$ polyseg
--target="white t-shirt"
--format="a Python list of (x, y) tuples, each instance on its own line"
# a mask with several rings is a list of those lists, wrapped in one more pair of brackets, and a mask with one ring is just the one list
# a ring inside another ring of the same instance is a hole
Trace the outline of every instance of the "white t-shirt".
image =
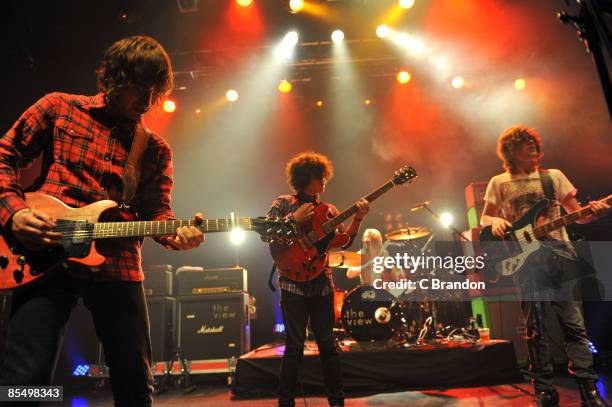
[[(524, 214), (538, 201), (546, 197), (541, 183), (539, 170), (528, 174), (513, 175), (507, 172), (494, 176), (489, 182), (485, 194), (485, 200), (491, 204), (500, 207), (503, 217), (512, 223), (517, 220)], [(560, 203), (570, 195), (575, 196), (577, 190), (562, 172), (557, 169), (547, 170), (552, 178), (555, 198), (550, 209), (541, 213), (547, 222), (561, 216), (561, 207)], [(561, 228), (550, 233), (550, 238), (557, 240), (570, 241), (565, 228)], [(575, 252), (572, 247), (571, 252)]]

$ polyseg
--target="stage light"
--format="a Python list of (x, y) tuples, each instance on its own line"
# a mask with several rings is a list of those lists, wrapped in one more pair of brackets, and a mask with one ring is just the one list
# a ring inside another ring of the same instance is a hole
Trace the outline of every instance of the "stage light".
[(276, 47), (274, 52), (276, 59), (280, 61), (287, 60), (291, 59), (294, 47), (296, 46), (299, 40), (299, 34), (295, 31), (289, 31), (284, 37), (280, 44)]
[(386, 25), (382, 24), (384, 25), (381, 25), (377, 26), (376, 31), (376, 35), (380, 38), (385, 38), (388, 36), (390, 32), (390, 28)]
[(323, 102), (322, 100), (317, 100), (316, 102), (316, 106), (318, 107), (322, 107), (324, 103)]
[(175, 111), (176, 109), (176, 103), (172, 100), (168, 99), (163, 102), (163, 110), (168, 113), (171, 113)]
[(244, 241), (246, 237), (246, 234), (244, 230), (238, 227), (235, 227), (230, 233), (230, 240), (233, 245), (237, 246), (241, 245)]
[(447, 228), (453, 223), (454, 219), (452, 214), (448, 212), (443, 212), (440, 216), (440, 223), (441, 223), (443, 227)]
[(366, 99), (364, 102), (365, 105), (369, 105), (371, 104), (371, 100), (370, 99)]
[(414, 6), (415, 2), (415, 0), (399, 0), (398, 2), (401, 8), (408, 9)]
[(285, 43), (290, 46), (294, 46), (298, 44), (299, 37), (298, 33), (295, 31), (289, 31), (285, 36), (283, 42), (287, 42)]
[(239, 6), (244, 7), (249, 7), (253, 2), (253, 0), (236, 0), (236, 2)]
[(406, 71), (400, 71), (397, 75), (397, 80), (400, 84), (404, 84), (408, 83), (411, 79), (411, 75)]
[(461, 88), (464, 84), (464, 80), (461, 76), (457, 76), (453, 78), (451, 82), (451, 86), (456, 89), (457, 89)]
[(344, 39), (344, 35), (343, 31), (339, 30), (334, 30), (331, 35), (331, 40), (335, 43), (341, 43)]
[(196, 110), (195, 108), (195, 113), (197, 114), (201, 113), (201, 109), (197, 108)]
[(304, 4), (303, 0), (290, 0), (289, 3), (290, 10), (294, 13), (297, 13), (303, 9)]
[(515, 80), (514, 85), (515, 89), (520, 90), (524, 90), (526, 87), (526, 82), (523, 78), (519, 78)]
[(84, 364), (86, 365), (77, 365), (73, 371), (72, 375), (75, 376), (85, 376), (88, 374), (90, 367), (91, 366)]
[(291, 83), (285, 80), (281, 80), (278, 86), (278, 90), (282, 93), (287, 93), (291, 91), (292, 87)]
[(237, 91), (233, 89), (231, 89), (226, 92), (226, 99), (230, 102), (234, 102), (238, 100), (239, 96)]

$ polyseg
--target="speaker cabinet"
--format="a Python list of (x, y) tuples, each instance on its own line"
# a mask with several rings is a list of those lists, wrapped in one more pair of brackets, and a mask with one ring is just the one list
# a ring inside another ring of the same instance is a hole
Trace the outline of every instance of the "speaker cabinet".
[(178, 344), (187, 359), (192, 360), (221, 359), (240, 356), (250, 350), (250, 324), (248, 310), (248, 293), (228, 293), (227, 294), (178, 296)]
[(147, 305), (150, 323), (150, 330), (152, 350), (152, 358), (154, 362), (161, 361), (166, 361), (173, 358), (173, 350), (175, 346), (175, 321), (176, 299), (168, 297), (147, 297)]

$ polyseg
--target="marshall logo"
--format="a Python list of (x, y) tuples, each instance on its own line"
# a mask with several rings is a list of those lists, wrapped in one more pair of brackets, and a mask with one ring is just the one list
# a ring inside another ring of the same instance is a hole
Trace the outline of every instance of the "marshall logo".
[(224, 331), (224, 325), (216, 326), (211, 326), (203, 325), (197, 330), (197, 334), (208, 334), (223, 333)]

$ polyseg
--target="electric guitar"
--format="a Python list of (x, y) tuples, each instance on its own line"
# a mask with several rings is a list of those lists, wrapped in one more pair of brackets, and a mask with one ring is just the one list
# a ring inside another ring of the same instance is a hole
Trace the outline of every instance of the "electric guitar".
[[(294, 281), (308, 281), (317, 277), (322, 271), (326, 264), (327, 253), (330, 248), (343, 247), (349, 243), (351, 237), (346, 233), (338, 233), (337, 228), (345, 220), (357, 212), (357, 206), (353, 205), (334, 217), (330, 213), (330, 208), (328, 204), (322, 203), (315, 207), (311, 219), (299, 225), (300, 237), (289, 244), (272, 240), (270, 250), (280, 274), (285, 276)], [(417, 172), (411, 167), (405, 166), (396, 172), (394, 177), (386, 183), (365, 197), (368, 202), (372, 202), (393, 187), (408, 182), (412, 182), (417, 176)]]
[[(513, 223), (511, 228), (506, 231), (503, 239), (494, 236), (490, 225), (483, 228), (480, 234), (480, 246), (482, 251), (486, 256), (486, 265), (494, 268), (501, 276), (511, 276), (524, 268), (530, 258), (542, 248), (541, 239), (553, 231), (566, 226), (588, 216), (592, 213), (589, 206), (557, 218), (542, 224), (537, 223), (540, 213), (550, 205), (550, 200), (542, 199), (537, 202), (519, 219)], [(606, 204), (612, 204), (612, 195), (603, 200)]]
[(151, 237), (173, 235), (180, 226), (195, 226), (204, 233), (225, 232), (238, 228), (257, 232), (267, 241), (274, 239), (281, 240), (293, 238), (298, 232), (293, 222), (263, 217), (253, 218), (249, 217), (220, 219), (205, 219), (198, 223), (194, 219), (178, 220), (112, 222), (98, 222), (105, 211), (118, 207), (116, 201), (104, 200), (79, 208), (71, 208), (56, 198), (42, 193), (25, 193), (25, 200), (28, 207), (45, 212), (56, 220), (56, 227), (54, 231), (62, 233), (63, 237), (59, 241), (59, 246), (45, 246), (38, 250), (28, 250), (22, 245), (7, 231), (0, 228), (0, 290), (11, 289), (25, 285), (40, 278), (45, 274), (67, 266), (71, 262), (93, 267), (103, 264), (106, 258), (96, 251), (95, 241), (105, 239)]

